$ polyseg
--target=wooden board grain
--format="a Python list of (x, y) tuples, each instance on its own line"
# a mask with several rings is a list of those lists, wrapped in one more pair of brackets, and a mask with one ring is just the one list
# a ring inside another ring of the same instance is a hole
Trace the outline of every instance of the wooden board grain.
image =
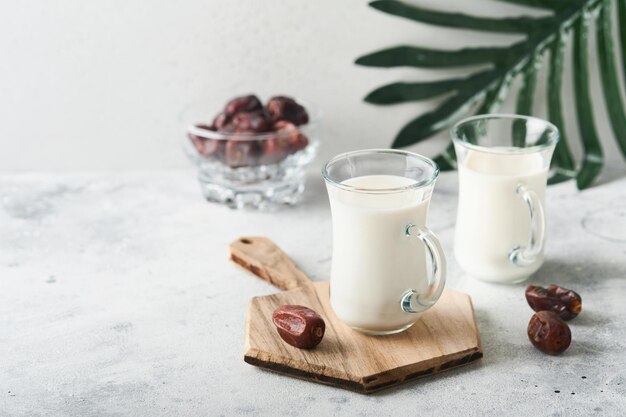
[[(328, 281), (313, 283), (289, 260), (290, 266), (276, 268), (277, 259), (287, 257), (272, 241), (255, 238), (242, 238), (248, 241), (244, 260), (238, 264), (254, 264), (256, 269), (254, 273), (263, 278), (269, 275), (264, 266), (272, 267), (271, 273), (295, 269), (308, 280), (297, 288), (268, 296), (254, 297), (249, 304), (246, 326), (246, 335), (244, 359), (247, 363), (292, 376), (365, 393), (369, 393), (453, 368), (482, 358), (482, 349), (471, 300), (467, 294), (446, 289), (437, 304), (429, 310), (407, 331), (391, 336), (370, 336), (354, 331), (337, 319), (329, 303)], [(299, 304), (315, 309), (324, 319), (327, 326), (323, 341), (315, 349), (307, 350), (299, 349), (284, 343), (277, 333), (271, 319), (273, 310), (283, 304)], [(266, 264), (262, 257), (268, 251), (273, 254), (270, 262)]]

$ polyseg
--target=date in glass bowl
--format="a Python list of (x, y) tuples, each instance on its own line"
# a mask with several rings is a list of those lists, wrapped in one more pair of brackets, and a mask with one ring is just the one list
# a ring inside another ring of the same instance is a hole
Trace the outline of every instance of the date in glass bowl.
[(203, 194), (208, 201), (221, 203), (233, 208), (267, 209), (282, 205), (294, 205), (301, 199), (305, 186), (305, 168), (315, 158), (319, 145), (319, 126), (321, 115), (310, 103), (297, 100), (298, 104), (304, 106), (308, 114), (308, 122), (297, 126), (291, 123), (278, 121), (273, 124), (272, 131), (260, 133), (238, 132), (221, 132), (215, 131), (211, 121), (219, 109), (209, 103), (198, 103), (186, 108), (182, 115), (182, 122), (185, 129), (183, 143), (183, 150), (198, 169), (198, 178)]

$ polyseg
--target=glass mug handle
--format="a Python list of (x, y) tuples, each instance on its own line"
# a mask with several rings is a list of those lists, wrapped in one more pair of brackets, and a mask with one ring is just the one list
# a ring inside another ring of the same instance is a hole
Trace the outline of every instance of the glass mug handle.
[(517, 187), (517, 194), (520, 195), (528, 207), (530, 215), (530, 237), (527, 246), (518, 246), (512, 249), (509, 255), (510, 261), (515, 265), (523, 267), (531, 265), (537, 258), (543, 250), (545, 231), (545, 219), (543, 207), (540, 200), (535, 191), (528, 189), (525, 185), (519, 184)]
[[(408, 313), (419, 313), (424, 311), (431, 307), (437, 302), (441, 295), (445, 285), (446, 277), (446, 262), (445, 255), (439, 240), (434, 233), (426, 227), (418, 227), (410, 223), (405, 228), (404, 233), (406, 237), (415, 237), (421, 240), (425, 245), (432, 258), (433, 269), (432, 278), (429, 278), (428, 291), (422, 295), (413, 289), (406, 290), (401, 299), (401, 306), (402, 310)], [(416, 232), (411, 234), (412, 229)]]

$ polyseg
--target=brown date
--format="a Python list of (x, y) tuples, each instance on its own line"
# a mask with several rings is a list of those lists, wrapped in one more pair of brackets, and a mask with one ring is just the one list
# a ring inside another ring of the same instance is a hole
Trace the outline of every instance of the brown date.
[[(189, 138), (198, 152), (200, 154), (204, 156), (212, 156), (219, 157), (223, 155), (225, 146), (224, 141), (215, 139), (208, 138), (192, 133), (188, 133)], [(195, 125), (195, 127), (202, 129), (214, 131), (213, 126), (209, 126), (200, 124), (199, 125)]]
[(230, 124), (236, 133), (261, 133), (269, 131), (271, 128), (267, 115), (262, 111), (257, 111), (255, 112), (241, 112), (234, 115)]
[(545, 353), (554, 355), (562, 353), (570, 346), (571, 340), (571, 332), (569, 327), (566, 322), (561, 319), (556, 313), (549, 311), (539, 311), (532, 316), (528, 325), (527, 333), (530, 341), (535, 347)]
[(216, 130), (220, 131), (224, 129), (228, 125), (230, 121), (230, 117), (225, 113), (221, 111), (214, 119), (212, 123), (212, 126), (214, 130)]
[(317, 346), (321, 341), (324, 335), (325, 329), (325, 322), (314, 310), (300, 305), (284, 305), (277, 308), (272, 315), (272, 320), (281, 338), (287, 343), (298, 348), (308, 349)]
[(305, 135), (301, 134), (298, 128), (293, 124), (289, 122), (285, 121), (278, 121), (273, 125), (273, 129), (278, 137), (287, 142), (288, 144), (287, 150), (289, 154), (294, 153), (304, 148), (308, 145), (308, 139)]
[(261, 151), (261, 147), (258, 141), (254, 140), (228, 140), (225, 146), (225, 163), (232, 168), (237, 168), (256, 165), (259, 156)]
[(279, 135), (274, 135), (264, 140), (263, 141), (263, 149), (262, 154), (259, 159), (260, 164), (271, 164), (276, 163), (286, 158), (289, 154), (290, 144), (286, 137)]
[(269, 100), (266, 107), (274, 123), (282, 120), (290, 122), (297, 126), (308, 123), (309, 119), (308, 115), (304, 107), (291, 98), (283, 96), (276, 96)]
[(291, 142), (291, 149), (293, 153), (294, 153), (305, 148), (308, 144), (309, 143), (308, 139), (304, 134), (300, 133), (299, 134), (297, 138), (297, 139)]
[(525, 295), (528, 303), (534, 311), (551, 311), (559, 315), (562, 320), (570, 320), (576, 317), (582, 311), (582, 301), (580, 295), (573, 291), (553, 284), (546, 288), (538, 286), (529, 285), (526, 290)]
[(233, 116), (238, 113), (243, 112), (251, 112), (261, 110), (263, 109), (263, 105), (256, 95), (248, 95), (246, 96), (242, 96), (231, 99), (227, 104), (224, 109), (224, 113), (229, 117)]
[[(305, 108), (294, 99), (284, 96), (276, 96), (270, 99), (265, 108), (256, 95), (247, 95), (233, 98), (227, 103), (222, 112), (217, 114), (210, 125), (197, 125), (196, 127), (220, 133), (225, 140), (217, 139), (210, 135), (205, 136), (200, 132), (188, 133), (189, 138), (200, 155), (221, 161), (230, 167), (235, 168), (275, 164), (308, 146), (310, 140), (299, 130), (298, 125), (308, 123), (309, 117)], [(256, 137), (259, 133), (263, 137)]]

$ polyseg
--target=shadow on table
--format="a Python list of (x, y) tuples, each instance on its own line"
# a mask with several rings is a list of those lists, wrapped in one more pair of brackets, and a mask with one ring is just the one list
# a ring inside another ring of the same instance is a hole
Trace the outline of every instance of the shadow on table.
[(443, 372), (409, 381), (396, 386), (390, 387), (367, 395), (373, 398), (381, 398), (390, 395), (394, 395), (404, 390), (411, 390), (420, 385), (421, 384), (428, 384), (447, 379), (448, 378), (456, 378), (470, 372), (475, 372), (487, 365), (482, 362), (486, 359), (483, 359), (476, 361), (458, 368), (452, 368)]
[[(506, 332), (502, 332), (489, 318), (488, 311), (481, 309), (476, 309), (476, 316), (479, 327), (484, 356), (482, 359), (463, 366), (425, 377), (377, 392), (369, 395), (373, 397), (383, 397), (389, 395), (393, 395), (402, 390), (410, 390), (421, 384), (427, 384), (451, 378), (456, 378), (467, 373), (478, 372), (482, 369), (504, 362), (510, 361), (511, 356), (520, 350), (520, 346), (509, 342), (506, 337)], [(604, 348), (594, 340), (575, 340), (567, 351), (563, 353), (561, 357), (583, 357), (587, 360), (593, 361), (594, 356), (606, 353)], [(575, 327), (597, 327), (606, 323), (606, 318), (601, 313), (594, 311), (587, 311), (576, 318)], [(534, 350), (529, 342), (527, 348), (529, 350)], [(537, 350), (538, 357), (545, 355)]]
[(478, 372), (482, 369), (508, 360), (515, 345), (506, 340), (505, 334), (498, 329), (490, 319), (486, 311), (482, 309), (475, 309), (475, 312), (480, 334), (484, 357), (483, 358), (462, 366), (406, 382), (400, 385), (382, 390), (368, 395), (375, 397), (383, 397), (387, 395), (392, 395), (402, 390), (410, 390), (421, 384), (427, 384), (443, 380), (449, 378), (456, 378), (467, 373)]

